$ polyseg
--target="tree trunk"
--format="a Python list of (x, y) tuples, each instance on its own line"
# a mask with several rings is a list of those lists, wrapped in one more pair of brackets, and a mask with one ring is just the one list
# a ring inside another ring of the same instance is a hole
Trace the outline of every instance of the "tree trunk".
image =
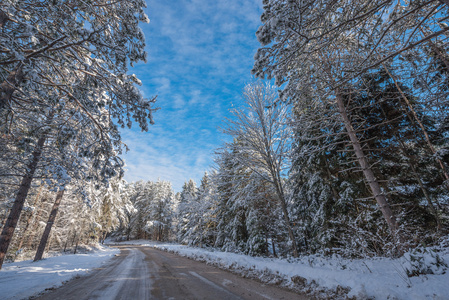
[[(408, 162), (408, 164), (412, 170), (413, 174), (419, 185), (428, 203), (429, 207), (429, 208), (434, 215), (434, 216), (436, 220), (438, 229), (440, 229), (440, 222), (437, 211), (436, 210), (430, 197), (427, 192), (421, 179), (418, 174), (416, 169), (414, 165), (415, 160), (412, 156), (408, 154), (407, 149), (405, 144), (402, 140), (398, 135), (394, 133), (394, 129), (388, 124), (388, 128), (392, 131), (395, 138), (400, 144), (403, 155), (407, 157), (408, 159), (407, 164)], [(385, 119), (387, 118), (385, 111), (382, 108), (382, 112)]]
[(43, 253), (46, 253), (44, 252), (48, 253), (50, 251), (52, 243), (54, 240), (54, 234), (53, 236), (51, 231), (48, 238), (48, 240), (47, 244)]
[(0, 225), (1, 229), (6, 222), (7, 220), (7, 216), (6, 212), (3, 216), (2, 214)]
[[(32, 242), (34, 241), (37, 230), (39, 223), (39, 219), (43, 210), (45, 210), (42, 208), (41, 210), (40, 206), (38, 206), (37, 211), (37, 213), (33, 221), (34, 225), (32, 229), (31, 230), (30, 236), (28, 237), (27, 246), (26, 244), (25, 248), (31, 248)], [(42, 205), (44, 201), (44, 199), (42, 199), (40, 203), (40, 205)]]
[(45, 228), (39, 245), (36, 254), (34, 258), (34, 262), (35, 261), (41, 260), (49, 237), (50, 235), (51, 229), (54, 223), (60, 204), (62, 198), (64, 194), (64, 190), (60, 190), (57, 194), (54, 204)]
[(409, 166), (410, 166), (414, 175), (414, 176), (418, 183), (428, 203), (429, 208), (436, 220), (437, 224), (437, 229), (439, 229), (441, 228), (441, 224), (440, 219), (437, 212), (432, 200), (428, 194), (420, 177), (419, 177), (415, 167), (414, 166), (411, 162), (409, 162)]
[(272, 248), (274, 257), (277, 257), (275, 246), (274, 238), (272, 236), (271, 245), (272, 243)]
[(291, 245), (292, 250), (294, 258), (299, 256), (295, 238), (292, 228), (288, 212), (284, 194), (282, 186), (280, 181), (279, 181), (274, 185), (276, 185), (276, 189), (283, 213), (284, 220), (286, 223), (287, 228), (289, 237), (292, 244)]
[(325, 163), (327, 174), (327, 179), (324, 175), (323, 177), (324, 180), (331, 188), (332, 193), (335, 199), (335, 201), (336, 203), (339, 199), (340, 198), (338, 192), (334, 186), (331, 181), (332, 181), (332, 175), (330, 171), (330, 167), (328, 162), (325, 158)]
[(74, 233), (73, 238), (71, 243), (71, 247), (73, 247), (75, 243), (76, 238), (77, 240), (77, 236), (76, 227)]
[(1, 83), (0, 88), (0, 111), (6, 108), (11, 99), (12, 96), (17, 87), (18, 83), (19, 85), (23, 80), (24, 76), (23, 69), (23, 64), (20, 64), (17, 68), (10, 73), (5, 81)]
[(269, 253), (269, 249), (268, 234), (267, 230), (264, 231), (265, 235), (265, 244), (264, 249), (265, 255), (267, 255), (268, 257)]
[[(17, 253), (14, 258), (13, 260), (14, 262), (17, 257), (21, 248), (22, 248), (23, 243), (27, 234), (26, 234), (31, 223), (32, 223), (31, 221), (34, 214), (32, 211), (29, 217), (28, 217), (24, 231), (24, 232), (21, 237), (19, 244), (17, 248), (18, 249)], [(37, 203), (41, 192), (43, 187), (43, 185), (41, 185), (38, 193), (33, 204), (33, 208)]]
[(74, 254), (78, 253), (77, 252), (77, 250), (79, 242), (79, 238), (78, 236), (76, 243), (74, 251)]
[(0, 9), (0, 27), (1, 29), (4, 25), (5, 23), (6, 25), (6, 21), (10, 19), (9, 18), (7, 14), (5, 12)]
[(383, 63), (382, 65), (383, 67), (392, 80), (393, 80), (396, 87), (400, 93), (402, 98), (406, 104), (413, 116), (415, 120), (418, 124), (422, 131), (428, 146), (431, 152), (435, 157), (441, 169), (446, 180), (446, 187), (449, 191), (449, 175), (443, 163), (435, 154), (436, 154), (436, 150), (431, 142), (430, 138), (423, 124), (419, 118), (413, 107), (408, 99), (403, 92), (398, 83), (396, 79), (389, 71)]
[(0, 270), (4, 260), (17, 224), (26, 199), (28, 193), (31, 185), (32, 180), (42, 153), (42, 149), (46, 140), (46, 136), (42, 135), (39, 139), (35, 148), (32, 154), (32, 158), (27, 167), (27, 172), (22, 179), (20, 187), (9, 215), (1, 234), (0, 239)]
[(70, 231), (69, 234), (67, 236), (66, 241), (64, 245), (63, 251), (65, 254), (66, 250), (70, 237)]
[[(441, 225), (439, 217), (436, 209), (423, 183), (413, 163), (414, 159), (409, 155), (408, 155), (406, 147), (404, 143), (399, 137), (394, 134), (395, 138), (399, 141), (404, 156), (405, 155), (408, 159), (408, 164), (412, 170), (413, 174), (421, 189), (428, 203), (429, 208), (434, 216), (436, 220), (437, 224), (437, 228), (440, 229)], [(385, 117), (385, 112), (384, 115)]]
[(336, 99), (339, 111), (342, 118), (348, 135), (355, 152), (358, 161), (361, 167), (366, 180), (381, 211), (389, 227), (392, 234), (395, 235), (398, 228), (398, 225), (385, 196), (382, 191), (378, 182), (374, 175), (372, 170), (363, 151), (354, 129), (348, 116), (346, 110), (344, 103), (339, 90), (337, 90), (336, 95)]

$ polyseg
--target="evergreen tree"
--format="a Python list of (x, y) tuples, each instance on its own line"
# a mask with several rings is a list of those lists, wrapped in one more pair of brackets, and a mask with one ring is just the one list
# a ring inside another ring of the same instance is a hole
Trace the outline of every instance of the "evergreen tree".
[(198, 191), (195, 182), (191, 179), (183, 184), (182, 190), (180, 194), (180, 198), (177, 215), (178, 219), (177, 239), (179, 243), (188, 244), (190, 240), (189, 235), (192, 229), (188, 225), (191, 219), (195, 215), (194, 206), (197, 196)]

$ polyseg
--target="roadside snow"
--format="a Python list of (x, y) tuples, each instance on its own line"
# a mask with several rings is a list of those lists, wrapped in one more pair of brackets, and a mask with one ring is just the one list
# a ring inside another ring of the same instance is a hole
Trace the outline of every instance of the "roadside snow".
[(120, 252), (119, 250), (100, 246), (92, 252), (87, 254), (65, 255), (52, 257), (36, 262), (31, 260), (5, 264), (0, 271), (0, 299), (20, 299), (27, 298), (47, 289), (58, 287), (68, 280), (74, 277), (86, 274), (89, 270), (99, 267), (110, 259), (116, 254)]
[[(449, 273), (447, 269), (449, 262), (449, 252), (448, 248), (438, 253), (438, 260), (434, 252), (407, 254), (398, 259), (382, 258), (360, 259), (346, 259), (336, 256), (332, 257), (310, 256), (290, 260), (270, 258), (253, 257), (244, 255), (224, 252), (189, 247), (176, 244), (151, 242), (143, 240), (124, 242), (125, 244), (144, 245), (171, 252), (197, 260), (203, 261), (248, 276), (260, 278), (262, 281), (285, 285), (291, 288), (310, 293), (315, 296), (321, 296), (325, 297), (330, 295), (334, 298), (344, 298), (354, 296), (359, 299), (448, 299), (449, 291)], [(436, 273), (409, 277), (407, 276), (406, 269)]]

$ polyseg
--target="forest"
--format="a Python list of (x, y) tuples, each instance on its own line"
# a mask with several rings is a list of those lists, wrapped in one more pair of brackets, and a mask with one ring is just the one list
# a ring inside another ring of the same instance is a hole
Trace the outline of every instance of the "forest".
[(411, 1), (374, 0), (360, 1), (264, 0), (261, 28), (255, 33), (261, 46), (254, 57), (252, 73), (257, 79), (246, 85), (242, 92), (243, 106), (235, 108), (220, 129), (230, 140), (214, 152), (214, 164), (198, 184), (187, 178), (181, 192), (175, 193), (167, 180), (128, 182), (123, 181), (123, 162), (120, 156), (126, 148), (121, 141), (120, 128), (136, 123), (146, 132), (153, 121), (156, 97), (145, 99), (139, 89), (140, 79), (127, 73), (130, 66), (146, 59), (144, 36), (138, 22), (148, 22), (144, 0), (127, 0), (108, 5), (109, 1), (27, 1), (0, 2), (0, 219), (2, 230), (0, 241), (0, 268), (4, 261), (32, 254), (38, 261), (46, 250), (76, 251), (78, 245), (101, 241), (110, 236), (118, 240), (143, 239), (170, 241), (197, 247), (208, 247), (255, 256), (290, 257), (319, 253), (326, 255), (338, 254), (346, 257), (399, 256), (410, 249), (439, 245), (449, 233), (449, 27), (449, 0)]

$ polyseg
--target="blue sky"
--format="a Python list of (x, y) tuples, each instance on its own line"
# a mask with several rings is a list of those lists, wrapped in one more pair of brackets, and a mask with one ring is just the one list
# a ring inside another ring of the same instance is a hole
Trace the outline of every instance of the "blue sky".
[(213, 153), (227, 137), (220, 133), (219, 127), (233, 105), (239, 107), (241, 100), (241, 92), (245, 84), (253, 80), (250, 71), (252, 67), (254, 54), (259, 46), (255, 33), (260, 24), (260, 16), (262, 12), (262, 0), (232, 0), (222, 1), (178, 0), (162, 1), (148, 0), (146, 12), (151, 20), (150, 24), (141, 24), (146, 37), (148, 60), (148, 64), (140, 64), (131, 69), (129, 73), (135, 73), (143, 83), (141, 89), (146, 98), (158, 94), (157, 106), (161, 108), (155, 115), (156, 124), (150, 127), (149, 132), (142, 133), (134, 123), (133, 130), (122, 130), (123, 141), (132, 149), (124, 156), (126, 167), (125, 179), (128, 181), (161, 179), (171, 181), (176, 192), (180, 191), (183, 183), (190, 178), (194, 179), (198, 184), (205, 171), (210, 169), (213, 162)]

